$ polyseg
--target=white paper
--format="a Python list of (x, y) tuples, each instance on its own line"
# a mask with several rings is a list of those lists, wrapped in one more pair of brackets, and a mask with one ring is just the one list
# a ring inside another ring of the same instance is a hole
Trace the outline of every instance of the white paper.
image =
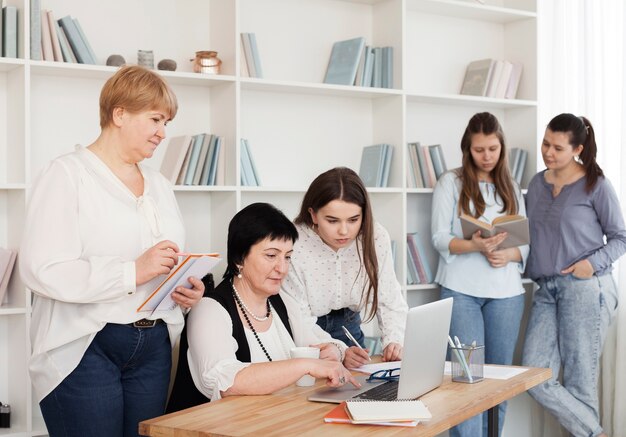
[(394, 361), (390, 362), (383, 362), (363, 365), (362, 367), (351, 369), (363, 373), (371, 374), (377, 371), (382, 370), (387, 370), (399, 368), (401, 367), (401, 361)]
[[(518, 375), (528, 370), (527, 368), (519, 367), (497, 366), (485, 365), (483, 369), (483, 377), (489, 379), (495, 379), (506, 380)], [(445, 364), (444, 374), (451, 375), (451, 363), (447, 360)]]

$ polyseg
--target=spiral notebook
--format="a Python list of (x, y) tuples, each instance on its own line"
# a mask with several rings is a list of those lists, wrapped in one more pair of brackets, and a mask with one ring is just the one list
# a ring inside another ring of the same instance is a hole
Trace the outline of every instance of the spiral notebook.
[(346, 400), (346, 409), (353, 424), (354, 423), (390, 422), (418, 420), (427, 420), (432, 418), (431, 414), (422, 401), (416, 400), (376, 401), (353, 399)]
[(350, 417), (346, 409), (346, 403), (345, 401), (335, 407), (324, 416), (324, 422), (329, 423), (357, 424), (370, 425), (392, 426), (409, 427), (413, 427), (417, 426), (418, 422), (417, 420), (398, 421), (370, 422), (364, 423), (355, 423)]

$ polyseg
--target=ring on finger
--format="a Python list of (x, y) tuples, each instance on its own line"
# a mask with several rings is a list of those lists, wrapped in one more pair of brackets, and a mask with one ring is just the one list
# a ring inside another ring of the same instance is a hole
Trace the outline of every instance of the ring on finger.
[(339, 383), (341, 384), (345, 384), (346, 380), (344, 376), (341, 376), (339, 379)]

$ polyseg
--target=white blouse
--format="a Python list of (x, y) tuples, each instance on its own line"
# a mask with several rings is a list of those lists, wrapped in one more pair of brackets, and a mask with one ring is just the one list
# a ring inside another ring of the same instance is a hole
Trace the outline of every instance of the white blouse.
[[(297, 225), (299, 237), (294, 246), (289, 274), (282, 283), (282, 290), (300, 303), (300, 310), (303, 317), (314, 323), (318, 317), (323, 316), (336, 309), (347, 308), (358, 313), (362, 308), (361, 301), (364, 287), (368, 280), (355, 240), (349, 246), (340, 249), (336, 252), (321, 239), (312, 229), (305, 225)], [(379, 270), (379, 282), (377, 318), (382, 335), (383, 348), (392, 342), (403, 344), (406, 319), (408, 307), (395, 274), (389, 234), (381, 224), (374, 223), (374, 241)]]
[[(205, 396), (213, 401), (221, 398), (221, 392), (226, 391), (233, 385), (238, 372), (251, 364), (238, 361), (235, 355), (239, 345), (232, 335), (232, 321), (229, 314), (219, 302), (210, 298), (202, 298), (189, 313), (187, 320), (187, 336), (189, 347), (187, 355), (191, 375), (197, 389)], [(266, 331), (258, 333), (259, 338), (273, 361), (289, 359), (289, 350), (295, 346), (308, 346), (333, 341), (341, 350), (343, 355), (347, 347), (343, 342), (333, 339), (316, 324), (312, 325), (299, 317), (298, 305), (292, 298), (281, 293), (281, 297), (286, 307), (293, 336), (293, 340), (274, 309), (271, 327)], [(269, 361), (258, 342), (247, 325), (243, 323), (252, 363)]]
[(149, 315), (135, 311), (164, 278), (158, 277), (143, 285), (136, 286), (135, 260), (146, 250), (162, 240), (172, 240), (183, 250), (185, 236), (181, 216), (170, 184), (158, 171), (139, 165), (144, 181), (144, 194), (137, 198), (94, 153), (78, 145), (76, 151), (57, 158), (45, 167), (33, 185), (29, 200), (19, 260), (22, 279), (34, 293), (31, 328), (32, 354), (29, 367), (38, 402), (44, 398), (76, 367), (96, 333), (108, 323), (129, 323), (145, 317), (164, 319), (168, 324), (172, 345), (180, 333), (184, 322), (181, 308)]

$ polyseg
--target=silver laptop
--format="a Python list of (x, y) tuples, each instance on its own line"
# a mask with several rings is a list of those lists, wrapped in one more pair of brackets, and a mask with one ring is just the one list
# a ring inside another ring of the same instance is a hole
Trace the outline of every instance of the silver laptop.
[[(350, 398), (360, 398), (377, 400), (392, 399), (415, 399), (436, 388), (442, 384), (452, 309), (453, 298), (448, 298), (409, 309), (407, 316), (403, 357), (399, 380), (386, 382), (382, 381), (371, 383), (366, 381), (367, 375), (357, 375), (357, 380), (362, 384), (362, 388), (355, 388), (351, 383), (338, 388), (324, 387), (314, 391), (307, 399), (311, 401), (339, 403)], [(392, 391), (391, 396), (387, 393), (379, 395), (380, 390)]]

